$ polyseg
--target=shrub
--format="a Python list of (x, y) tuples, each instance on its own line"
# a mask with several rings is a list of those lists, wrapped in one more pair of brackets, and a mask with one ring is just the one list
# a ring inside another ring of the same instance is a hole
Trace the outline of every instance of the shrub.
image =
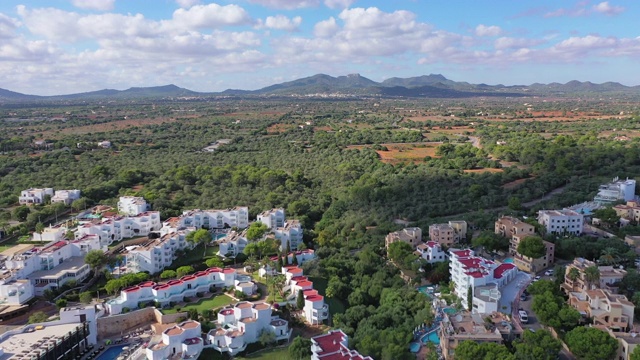
[(130, 312), (130, 308), (126, 307), (125, 306), (122, 310), (122, 313), (126, 313)]
[(201, 298), (205, 295), (204, 294), (200, 292), (198, 292), (197, 294), (196, 292), (196, 297)]

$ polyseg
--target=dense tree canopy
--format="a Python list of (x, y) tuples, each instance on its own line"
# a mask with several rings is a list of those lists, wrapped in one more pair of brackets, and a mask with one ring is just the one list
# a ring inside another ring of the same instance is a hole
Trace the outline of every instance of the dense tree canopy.
[(455, 354), (454, 355), (456, 360), (492, 360), (496, 359), (515, 360), (516, 358), (505, 346), (498, 344), (487, 342), (480, 343), (473, 341), (467, 340), (461, 342), (455, 350)]
[(546, 248), (541, 237), (537, 236), (527, 236), (519, 242), (517, 249), (518, 253), (528, 257), (536, 259), (544, 256), (546, 252)]
[(618, 344), (617, 340), (604, 331), (591, 327), (578, 327), (566, 333), (565, 341), (572, 353), (580, 360), (605, 360), (614, 359), (617, 351)]

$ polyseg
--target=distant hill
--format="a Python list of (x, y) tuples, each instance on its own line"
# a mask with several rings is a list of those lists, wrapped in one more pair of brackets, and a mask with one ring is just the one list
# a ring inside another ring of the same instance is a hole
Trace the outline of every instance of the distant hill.
[(405, 78), (392, 77), (381, 82), (377, 82), (357, 74), (335, 77), (324, 74), (317, 74), (312, 76), (272, 85), (256, 90), (229, 89), (219, 93), (205, 93), (193, 91), (173, 85), (150, 87), (133, 87), (126, 90), (105, 89), (91, 92), (53, 96), (43, 96), (27, 95), (0, 88), (0, 101), (9, 102), (48, 101), (82, 99), (113, 99), (158, 98), (229, 96), (243, 97), (248, 96), (257, 96), (332, 95), (339, 94), (357, 96), (406, 97), (415, 98), (462, 98), (483, 96), (504, 97), (533, 96), (555, 96), (621, 94), (640, 96), (640, 86), (629, 87), (615, 82), (597, 84), (589, 82), (571, 81), (564, 84), (559, 83), (504, 86), (502, 85), (473, 84), (451, 80), (440, 74), (434, 74)]

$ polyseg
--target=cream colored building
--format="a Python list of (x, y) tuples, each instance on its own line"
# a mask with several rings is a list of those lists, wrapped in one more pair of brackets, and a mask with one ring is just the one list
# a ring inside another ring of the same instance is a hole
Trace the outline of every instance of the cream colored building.
[[(583, 290), (588, 290), (587, 285), (587, 281), (585, 277), (585, 269), (592, 266), (596, 266), (595, 262), (580, 258), (576, 258), (573, 262), (566, 267), (565, 280), (561, 287), (566, 293), (575, 292), (579, 292)], [(619, 269), (612, 266), (598, 266), (600, 274), (600, 281), (596, 284), (591, 284), (592, 289), (597, 288), (609, 290), (613, 292), (617, 291), (617, 285), (627, 273), (627, 271), (623, 269)], [(579, 275), (576, 280), (572, 280), (569, 278), (569, 274), (572, 268), (578, 269)]]
[(387, 249), (391, 243), (398, 242), (402, 241), (412, 246), (415, 250), (417, 246), (422, 243), (422, 230), (416, 226), (411, 228), (406, 228), (399, 231), (393, 232), (388, 234), (385, 238), (385, 245)]
[(509, 252), (513, 257), (514, 263), (520, 270), (532, 273), (537, 273), (553, 265), (555, 260), (554, 256), (555, 250), (555, 244), (543, 240), (546, 250), (545, 255), (539, 258), (533, 258), (520, 254), (517, 250), (520, 241), (529, 235), (514, 235), (511, 239)]
[(508, 238), (512, 238), (513, 236), (534, 235), (535, 233), (535, 227), (517, 218), (509, 216), (503, 216), (495, 222), (495, 233), (503, 236)]
[(625, 219), (632, 220), (637, 222), (640, 221), (640, 203), (636, 201), (629, 201), (625, 204), (621, 204), (613, 206), (613, 208), (616, 212), (618, 216)]
[[(474, 314), (466, 311), (451, 315), (445, 313), (439, 330), (440, 344), (444, 358), (448, 360), (455, 359), (455, 350), (461, 342), (468, 340), (478, 342), (492, 342), (498, 344), (502, 344), (504, 340), (512, 340), (516, 335), (516, 330), (507, 317), (499, 313), (492, 313), (488, 315)], [(491, 324), (485, 323), (485, 318), (490, 318)]]
[(620, 332), (616, 332), (608, 330), (609, 335), (615, 338), (618, 342), (618, 346), (617, 353), (615, 359), (618, 360), (631, 360), (631, 355), (635, 349), (640, 343), (640, 337), (637, 332), (628, 333)]
[(624, 295), (614, 294), (607, 290), (597, 289), (595, 290), (583, 290), (579, 292), (570, 292), (568, 301), (571, 306), (587, 317), (592, 319), (594, 326), (602, 327), (617, 331), (621, 331), (625, 332), (633, 326), (634, 316), (634, 305)]

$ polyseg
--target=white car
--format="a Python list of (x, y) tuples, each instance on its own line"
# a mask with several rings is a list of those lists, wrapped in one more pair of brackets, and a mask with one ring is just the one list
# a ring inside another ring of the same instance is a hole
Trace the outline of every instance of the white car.
[(541, 279), (541, 276), (535, 276), (533, 281), (535, 281), (533, 282), (537, 281)]
[(546, 276), (552, 276), (554, 273), (554, 271), (552, 270), (548, 270), (543, 274)]

